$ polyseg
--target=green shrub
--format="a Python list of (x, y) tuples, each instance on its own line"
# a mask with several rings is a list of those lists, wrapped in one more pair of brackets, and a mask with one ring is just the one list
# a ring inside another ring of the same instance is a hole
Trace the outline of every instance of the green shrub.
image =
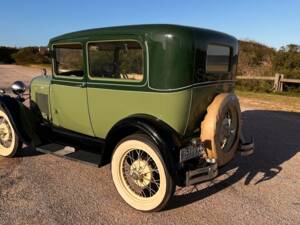
[(295, 84), (284, 84), (284, 91), (290, 93), (295, 93), (300, 94), (300, 86)]
[(236, 84), (236, 88), (239, 90), (244, 91), (263, 92), (269, 93), (272, 92), (273, 85), (273, 81), (254, 80), (253, 80), (238, 80)]
[(16, 62), (15, 61), (11, 56), (13, 54), (19, 51), (18, 50), (17, 48), (16, 48), (0, 46), (0, 63), (4, 63), (8, 64)]
[(12, 57), (18, 65), (19, 64), (23, 65), (26, 64), (46, 64), (50, 63), (50, 59), (48, 53), (44, 54), (42, 54), (39, 52), (39, 48), (35, 47), (26, 47), (21, 49), (16, 53), (12, 55)]
[(286, 78), (293, 78), (300, 79), (300, 46), (291, 44), (281, 48), (273, 57), (273, 68), (276, 72), (284, 74)]

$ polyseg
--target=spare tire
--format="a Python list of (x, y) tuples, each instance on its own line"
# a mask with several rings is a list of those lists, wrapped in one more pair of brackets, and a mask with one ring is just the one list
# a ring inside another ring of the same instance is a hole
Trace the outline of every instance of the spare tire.
[(202, 142), (204, 142), (205, 146), (207, 149), (207, 157), (210, 159), (217, 159), (218, 166), (222, 166), (226, 164), (233, 158), (236, 151), (238, 147), (241, 129), (241, 114), (240, 107), (238, 99), (235, 94), (231, 93), (223, 93), (218, 95), (217, 95), (207, 109), (207, 113), (204, 119), (201, 124), (201, 131), (200, 138)]

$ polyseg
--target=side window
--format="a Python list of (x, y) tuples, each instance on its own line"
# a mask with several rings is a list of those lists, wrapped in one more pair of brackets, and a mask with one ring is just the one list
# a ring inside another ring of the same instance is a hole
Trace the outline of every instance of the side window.
[(54, 48), (55, 55), (54, 59), (54, 67), (55, 73), (58, 77), (59, 76), (82, 77), (84, 73), (83, 70), (83, 53), (82, 46), (79, 44), (68, 44), (64, 45), (55, 45)]
[(229, 72), (230, 64), (230, 48), (228, 47), (217, 45), (208, 45), (207, 51), (206, 68), (206, 73), (212, 73), (214, 74), (219, 73), (225, 73)]
[(143, 81), (143, 52), (142, 48), (138, 42), (132, 41), (113, 41), (111, 42), (105, 42), (91, 43), (88, 45), (89, 63), (89, 73), (91, 77), (96, 78), (106, 78), (136, 81)]

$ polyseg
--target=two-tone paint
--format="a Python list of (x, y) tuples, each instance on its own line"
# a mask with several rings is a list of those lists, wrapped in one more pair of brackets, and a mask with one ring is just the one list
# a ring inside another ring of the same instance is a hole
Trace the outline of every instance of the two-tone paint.
[[(33, 103), (39, 106), (41, 102), (37, 101), (37, 96), (42, 95), (48, 96), (48, 107), (43, 106), (42, 114), (44, 118), (55, 126), (63, 128), (86, 135), (106, 139), (112, 128), (126, 118), (138, 115), (146, 115), (157, 120), (162, 121), (175, 131), (181, 139), (185, 139), (198, 133), (201, 122), (206, 112), (207, 107), (218, 93), (233, 91), (237, 61), (238, 43), (234, 37), (221, 33), (209, 30), (175, 25), (138, 25), (134, 26), (104, 28), (81, 31), (67, 34), (51, 39), (48, 46), (52, 51), (55, 45), (70, 43), (80, 43), (83, 49), (84, 75), (81, 79), (76, 78), (56, 76), (54, 71), (52, 77), (38, 77), (31, 82), (31, 98)], [(144, 54), (144, 79), (140, 82), (133, 82), (116, 80), (98, 79), (93, 78), (89, 75), (88, 48), (89, 43), (107, 41), (118, 41), (121, 40), (134, 40), (140, 43)], [(217, 77), (206, 74), (206, 57), (208, 44), (216, 44), (230, 47), (230, 71)]]

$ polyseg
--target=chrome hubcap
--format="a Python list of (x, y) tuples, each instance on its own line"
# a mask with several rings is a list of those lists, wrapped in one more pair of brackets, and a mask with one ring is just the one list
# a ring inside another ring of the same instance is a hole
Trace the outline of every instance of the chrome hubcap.
[(154, 161), (146, 152), (142, 150), (135, 149), (128, 152), (124, 159), (122, 163), (122, 168), (123, 176), (125, 179), (128, 188), (136, 194), (141, 197), (151, 197), (156, 194), (159, 189), (160, 183), (159, 171)]
[(224, 150), (227, 145), (232, 144), (235, 138), (237, 129), (237, 122), (233, 117), (231, 112), (229, 111), (227, 111), (224, 118), (222, 122), (222, 126), (220, 134), (221, 138), (220, 137), (221, 142), (220, 145), (222, 150)]
[(133, 180), (139, 187), (143, 188), (147, 187), (150, 183), (152, 178), (152, 174), (150, 165), (144, 160), (142, 160), (138, 159), (133, 162), (130, 168), (130, 175)]

